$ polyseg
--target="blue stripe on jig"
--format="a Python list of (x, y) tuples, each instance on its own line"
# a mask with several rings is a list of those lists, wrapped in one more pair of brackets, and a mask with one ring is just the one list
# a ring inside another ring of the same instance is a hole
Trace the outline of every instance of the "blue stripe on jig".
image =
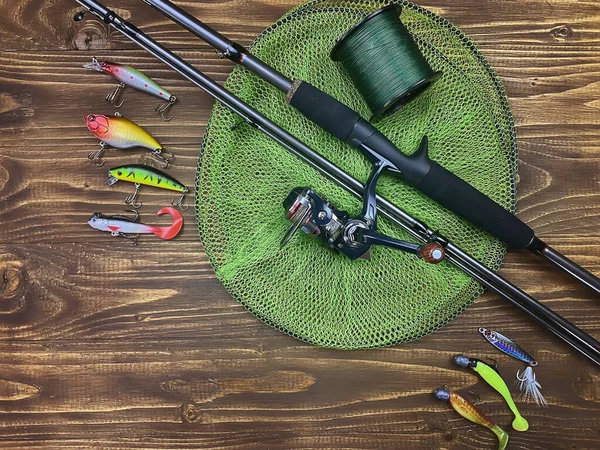
[(500, 333), (484, 328), (479, 328), (479, 332), (494, 346), (501, 351), (516, 359), (517, 359), (526, 363), (533, 367), (537, 366), (538, 364), (536, 360), (522, 348), (511, 340)]

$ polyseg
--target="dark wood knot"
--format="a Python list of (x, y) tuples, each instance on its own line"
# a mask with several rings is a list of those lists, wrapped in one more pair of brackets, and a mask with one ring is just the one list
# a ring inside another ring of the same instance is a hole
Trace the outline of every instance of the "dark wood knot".
[(199, 407), (196, 403), (192, 402), (188, 402), (181, 405), (181, 419), (183, 423), (194, 423), (200, 421), (201, 417), (201, 411)]
[(110, 42), (110, 31), (109, 26), (101, 22), (94, 20), (87, 20), (74, 32), (70, 40), (70, 47), (78, 50), (109, 49), (111, 45)]
[(10, 174), (8, 170), (6, 169), (1, 165), (0, 166), (0, 193), (4, 189), (8, 182), (10, 178)]
[(27, 303), (25, 299), (26, 295), (25, 270), (17, 261), (2, 261), (6, 255), (0, 255), (0, 312), (3, 314), (15, 314), (20, 312), (26, 308)]
[(16, 297), (21, 289), (22, 288), (24, 275), (22, 272), (21, 268), (13, 265), (5, 266), (0, 265), (0, 299), (12, 299)]
[[(96, 18), (88, 14), (79, 23), (72, 20), (76, 13), (80, 12), (81, 8), (77, 9), (72, 9), (67, 15), (71, 25), (67, 39), (67, 46), (72, 49), (83, 50), (103, 50), (112, 48), (112, 37), (120, 34), (111, 28), (111, 26)], [(117, 8), (114, 12), (127, 21), (131, 16), (129, 11)]]
[(554, 39), (561, 41), (565, 41), (569, 40), (573, 37), (574, 33), (573, 29), (566, 25), (562, 25), (551, 30), (551, 32), (550, 32)]

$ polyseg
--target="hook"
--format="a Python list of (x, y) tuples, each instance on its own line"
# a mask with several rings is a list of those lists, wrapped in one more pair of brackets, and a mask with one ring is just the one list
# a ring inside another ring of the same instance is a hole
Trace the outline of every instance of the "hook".
[(135, 223), (137, 223), (139, 220), (140, 215), (138, 210), (134, 209), (132, 210), (126, 210), (124, 211), (132, 213), (136, 215), (133, 219), (130, 219)]
[(139, 244), (138, 240), (137, 240), (140, 235), (141, 234), (132, 235), (124, 233), (117, 233), (116, 236), (122, 237), (127, 239), (131, 239), (132, 241), (131, 246), (133, 247), (137, 247)]
[(118, 105), (114, 102), (118, 101), (121, 92), (126, 86), (125, 84), (121, 82), (116, 86), (115, 90), (107, 95), (106, 98), (107, 103), (114, 105), (116, 108), (120, 108), (123, 105), (124, 101), (121, 101)]
[(164, 120), (168, 122), (172, 120), (173, 116), (165, 117), (165, 115), (172, 107), (175, 103), (176, 103), (177, 99), (175, 96), (171, 96), (168, 102), (168, 103), (156, 105), (158, 106), (154, 110), (159, 114), (160, 114), (163, 119)]
[(179, 207), (182, 211), (186, 211), (189, 209), (189, 205), (184, 207), (183, 208), (183, 204), (184, 198), (189, 191), (188, 189), (185, 189), (182, 194), (178, 200), (173, 199), (171, 200), (171, 204), (172, 206)]
[(100, 149), (96, 151), (93, 151), (88, 154), (88, 159), (94, 162), (97, 167), (101, 167), (104, 166), (105, 162), (106, 161), (102, 161), (100, 164), (98, 163), (101, 159), (101, 157), (104, 152), (108, 147), (108, 146), (104, 141), (100, 141)]
[(142, 206), (142, 202), (140, 202), (136, 203), (137, 198), (138, 199), (140, 191), (140, 186), (142, 186), (138, 183), (135, 183), (135, 190), (133, 194), (125, 198), (125, 204), (130, 205), (134, 208), (138, 209)]
[(175, 155), (171, 152), (170, 151), (163, 148), (161, 149), (157, 149), (153, 151), (152, 152), (152, 153), (157, 159), (161, 161), (165, 164), (162, 168), (168, 168), (170, 163), (175, 160)]

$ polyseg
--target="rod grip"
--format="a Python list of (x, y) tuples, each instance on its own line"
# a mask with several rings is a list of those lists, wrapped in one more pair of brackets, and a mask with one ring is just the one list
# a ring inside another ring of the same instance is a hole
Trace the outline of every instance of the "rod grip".
[(348, 140), (355, 126), (362, 118), (359, 114), (336, 99), (308, 83), (297, 79), (287, 94), (287, 102), (299, 111), (307, 118), (337, 138), (344, 142)]
[(534, 231), (524, 222), (460, 178), (435, 162), (431, 160), (431, 168), (422, 180), (413, 186), (445, 207), (454, 212), (485, 231), (513, 247), (524, 249), (531, 243), (534, 237)]

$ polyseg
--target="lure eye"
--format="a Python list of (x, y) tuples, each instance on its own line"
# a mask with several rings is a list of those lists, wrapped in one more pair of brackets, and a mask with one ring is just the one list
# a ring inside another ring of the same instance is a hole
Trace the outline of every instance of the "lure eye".
[(122, 176), (122, 172), (120, 171), (118, 171), (117, 174), (118, 176)]
[(490, 336), (493, 334), (488, 330), (486, 330), (484, 334), (486, 335), (484, 336)]

